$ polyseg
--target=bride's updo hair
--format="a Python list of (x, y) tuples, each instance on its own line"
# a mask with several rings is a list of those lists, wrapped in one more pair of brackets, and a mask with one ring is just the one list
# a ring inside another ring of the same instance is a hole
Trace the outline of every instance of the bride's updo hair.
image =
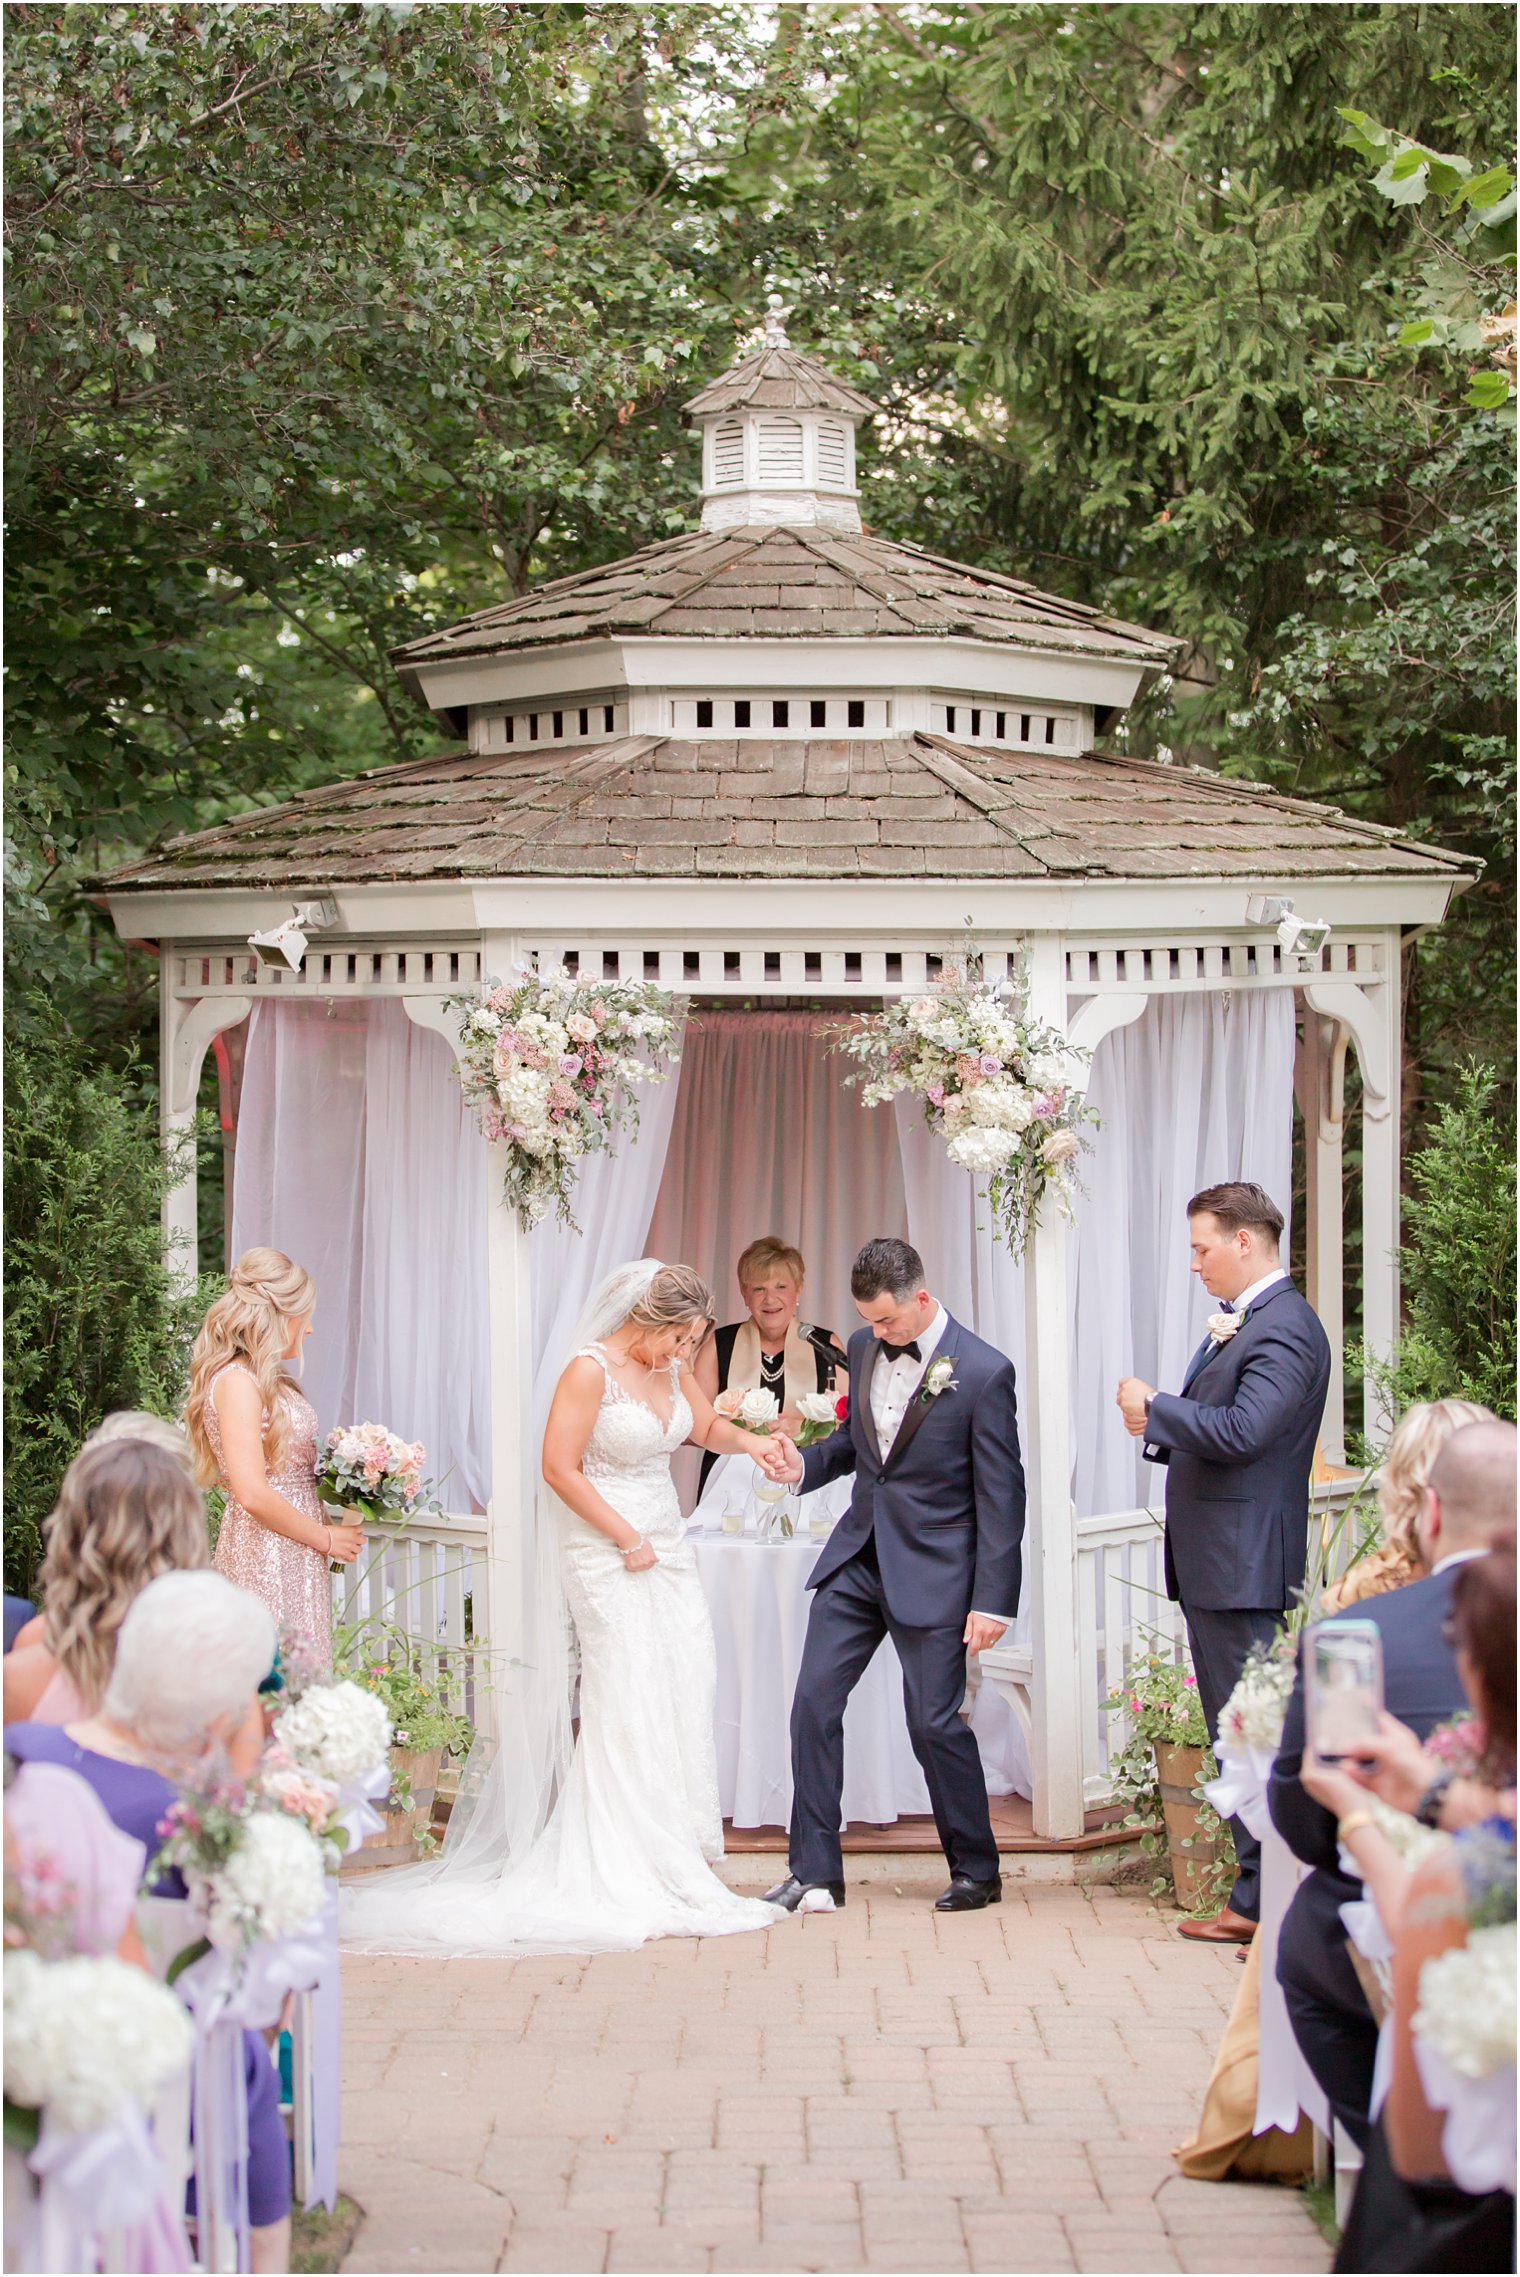
[(647, 1335), (680, 1328), (697, 1318), (710, 1325), (716, 1317), (715, 1299), (709, 1286), (695, 1270), (684, 1265), (662, 1265), (650, 1281), (648, 1288), (629, 1310), (628, 1323)]
[(265, 1464), (272, 1472), (283, 1454), (288, 1425), (282, 1393), (295, 1385), (284, 1364), (291, 1322), (314, 1310), (317, 1292), (312, 1275), (277, 1249), (261, 1247), (244, 1252), (229, 1275), (225, 1292), (210, 1305), (193, 1347), (186, 1407), (186, 1427), (200, 1484), (208, 1486), (218, 1481), (221, 1470), (205, 1423), (212, 1381), (221, 1368), (234, 1360), (244, 1364), (257, 1381), (267, 1421), (264, 1439)]

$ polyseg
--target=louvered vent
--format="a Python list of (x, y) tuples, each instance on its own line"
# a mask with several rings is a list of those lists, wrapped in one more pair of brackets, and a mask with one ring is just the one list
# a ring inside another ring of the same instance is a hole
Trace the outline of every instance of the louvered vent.
[(767, 485), (801, 484), (803, 479), (803, 429), (798, 421), (782, 418), (763, 418), (757, 424), (758, 458), (758, 475), (761, 483)]
[(738, 488), (742, 484), (744, 469), (744, 440), (742, 423), (736, 419), (721, 424), (714, 430), (712, 456), (713, 488)]
[(846, 431), (842, 424), (821, 420), (817, 430), (817, 463), (819, 484), (826, 488), (843, 489), (848, 486), (848, 441)]

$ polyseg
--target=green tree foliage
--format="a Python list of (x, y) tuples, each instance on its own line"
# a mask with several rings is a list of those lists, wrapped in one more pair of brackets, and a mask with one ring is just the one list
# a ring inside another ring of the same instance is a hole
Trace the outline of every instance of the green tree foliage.
[(131, 1076), (80, 1068), (73, 1040), (35, 1004), (30, 1030), (8, 1055), (4, 1151), (7, 1221), (7, 1296), (4, 1325), (4, 1423), (6, 1444), (5, 1567), (7, 1588), (27, 1593), (40, 1553), (42, 1523), (53, 1504), (61, 1476), (86, 1433), (114, 1408), (143, 1408), (169, 1416), (179, 1403), (190, 1342), (202, 1310), (199, 1296), (177, 1292), (164, 1266), (158, 1220), (166, 1173), (154, 1123)]
[(1411, 1160), (1403, 1217), (1405, 1240), (1400, 1256), (1407, 1314), (1397, 1363), (1392, 1369), (1372, 1364), (1390, 1418), (1414, 1401), (1456, 1396), (1477, 1401), (1512, 1419), (1516, 1412), (1516, 1135), (1512, 1117), (1496, 1118), (1494, 1071), (1473, 1065), (1460, 1073), (1455, 1097), (1436, 1110), (1428, 1142)]

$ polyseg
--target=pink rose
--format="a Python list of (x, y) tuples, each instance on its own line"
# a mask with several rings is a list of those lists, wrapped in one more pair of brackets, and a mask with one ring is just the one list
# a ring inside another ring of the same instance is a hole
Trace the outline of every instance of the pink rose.
[(983, 1054), (980, 1060), (980, 1072), (985, 1076), (992, 1076), (1001, 1072), (1003, 1063), (995, 1056), (988, 1054)]
[(573, 1077), (581, 1071), (584, 1062), (578, 1054), (572, 1053), (560, 1056), (558, 1066), (560, 1075), (567, 1078)]
[(929, 1086), (926, 1096), (932, 1105), (939, 1107), (943, 1105), (945, 1096), (944, 1086), (938, 1082)]

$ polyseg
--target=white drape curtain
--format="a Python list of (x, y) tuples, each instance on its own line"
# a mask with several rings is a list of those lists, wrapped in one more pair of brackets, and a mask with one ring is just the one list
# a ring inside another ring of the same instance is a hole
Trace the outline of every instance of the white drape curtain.
[(304, 1381), (323, 1430), (354, 1420), (376, 1420), (424, 1444), (446, 1508), (484, 1510), (489, 1491), (484, 1141), (462, 1097), (444, 1037), (411, 1021), (399, 1001), (382, 999), (366, 1003), (257, 1004), (250, 1015), (232, 1201), (232, 1252), (270, 1243), (306, 1265), (318, 1284), (316, 1328), (307, 1349)]
[(1094, 1055), (1088, 1096), (1101, 1118), (1083, 1158), (1075, 1235), (1071, 1335), (1076, 1508), (1081, 1515), (1162, 1504), (1165, 1468), (1144, 1462), (1113, 1404), (1118, 1380), (1129, 1373), (1167, 1389), (1177, 1389), (1213, 1304), (1189, 1270), (1185, 1203), (1202, 1186), (1233, 1178), (1258, 1181), (1288, 1215), (1291, 1199), (1295, 1010), (1290, 990), (1203, 992), (1151, 999), (1138, 1020), (1103, 1039)]
[(703, 1014), (687, 1028), (670, 1150), (649, 1233), (650, 1253), (693, 1265), (714, 1287), (721, 1322), (744, 1317), (734, 1270), (740, 1253), (754, 1238), (773, 1232), (801, 1249), (808, 1269), (802, 1317), (829, 1325), (844, 1341), (859, 1323), (849, 1292), (849, 1264), (871, 1236), (907, 1232), (902, 1163), (889, 1110), (867, 1108), (844, 1082), (845, 1064), (826, 1050), (815, 1013), (720, 1012)]

